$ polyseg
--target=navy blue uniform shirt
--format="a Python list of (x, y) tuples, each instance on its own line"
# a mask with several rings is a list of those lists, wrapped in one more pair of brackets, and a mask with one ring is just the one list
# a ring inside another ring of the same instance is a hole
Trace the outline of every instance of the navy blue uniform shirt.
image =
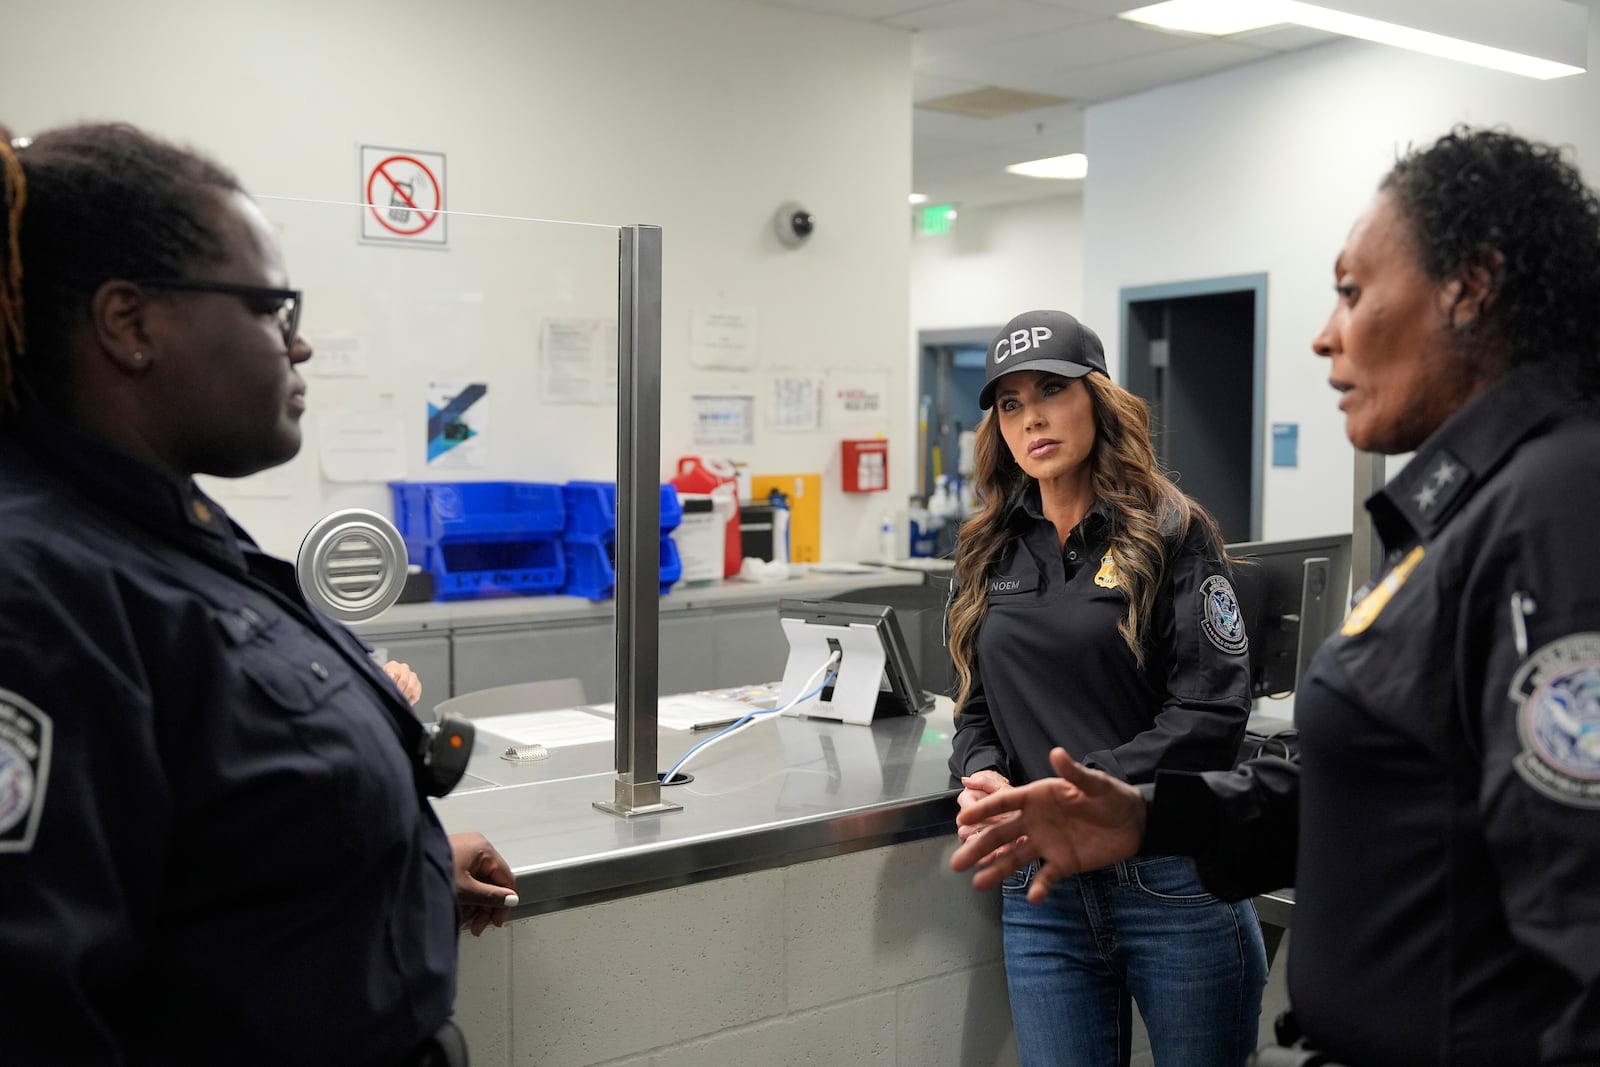
[(1197, 770), (1231, 766), (1238, 751), (1250, 705), (1246, 639), (1220, 552), (1197, 523), (1170, 545), (1144, 644), (1142, 668), (1116, 628), (1127, 603), (1109, 549), (1108, 517), (1102, 509), (1093, 510), (1061, 546), (1056, 527), (1043, 516), (1037, 485), (1031, 485), (1008, 519), (1015, 533), (1000, 560), (989, 569), (986, 610), (978, 631), (971, 692), (958, 717), (950, 770), (959, 777), (993, 766), (1015, 784), (1052, 776), (1047, 753), (1059, 744), (1081, 762), (1133, 783), (1150, 782), (1158, 767)]
[(7, 1064), (392, 1064), (448, 1019), (454, 994), (455, 910), (449, 843), (416, 783), (411, 758), (422, 728), (352, 634), (307, 609), (288, 565), (262, 553), (202, 494), (40, 416), (0, 434), (0, 1062)]
[(1254, 760), (1235, 774), (1160, 776), (1144, 847), (1197, 853), (1203, 879), (1216, 891), (1235, 896), (1295, 882), (1294, 947), (1288, 971), (1294, 1012), (1311, 1038), (1342, 1062), (1370, 1067), (1600, 1064), (1600, 539), (1600, 412), (1539, 371), (1515, 372), (1455, 414), (1367, 506), (1387, 551), (1388, 571), (1318, 654), (1296, 696), (1300, 764)]

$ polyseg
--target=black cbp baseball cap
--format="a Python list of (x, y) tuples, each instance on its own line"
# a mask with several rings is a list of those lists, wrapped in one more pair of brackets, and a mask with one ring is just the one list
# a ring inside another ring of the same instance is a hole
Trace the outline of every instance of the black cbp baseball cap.
[(1021, 370), (1045, 371), (1072, 378), (1081, 377), (1095, 370), (1108, 375), (1102, 343), (1095, 332), (1064, 311), (1038, 310), (1023, 313), (1013, 318), (989, 345), (986, 361), (986, 381), (979, 398), (980, 409), (987, 410), (991, 407), (998, 379), (1011, 372)]

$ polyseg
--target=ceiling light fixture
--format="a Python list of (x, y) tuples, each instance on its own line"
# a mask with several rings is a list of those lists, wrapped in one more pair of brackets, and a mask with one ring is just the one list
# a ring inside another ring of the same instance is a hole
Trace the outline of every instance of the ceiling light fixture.
[(1237, 0), (1233, 3), (1216, 0), (1169, 0), (1119, 13), (1118, 18), (1150, 25), (1155, 28), (1214, 36), (1225, 36), (1280, 24), (1287, 21), (1277, 0)]
[[(1517, 6), (1515, 23), (1500, 21), (1503, 13), (1481, 22), (1479, 36), (1516, 43), (1523, 48), (1538, 43), (1541, 51), (1563, 56), (1562, 61), (1413, 26), (1406, 26), (1360, 13), (1374, 8), (1373, 0), (1334, 0), (1338, 7), (1292, 0), (1171, 0), (1120, 13), (1119, 17), (1164, 29), (1222, 37), (1285, 22), (1543, 80), (1583, 73), (1584, 66), (1564, 61), (1573, 58), (1586, 63), (1586, 10), (1560, 0), (1540, 0)], [(1433, 0), (1418, 0), (1414, 16), (1442, 28), (1459, 29), (1475, 13)]]
[(909, 196), (909, 204), (916, 205), (926, 203), (929, 198), (926, 194), (916, 193), (912, 192)]
[(1007, 172), (1029, 177), (1063, 180), (1080, 179), (1085, 178), (1087, 171), (1087, 157), (1080, 152), (1066, 155), (1044, 158), (1010, 165), (1005, 168)]

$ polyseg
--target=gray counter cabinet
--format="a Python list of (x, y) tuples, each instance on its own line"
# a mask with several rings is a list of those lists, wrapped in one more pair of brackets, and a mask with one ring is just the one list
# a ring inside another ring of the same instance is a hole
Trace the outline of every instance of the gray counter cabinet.
[(452, 635), (454, 695), (516, 683), (574, 676), (582, 680), (588, 700), (609, 700), (614, 686), (614, 634), (611, 624), (590, 622), (551, 626), (525, 627), (491, 631), (457, 633)]
[[(400, 605), (378, 619), (354, 627), (365, 641), (391, 658), (409, 662), (423, 680), (426, 708), (452, 696), (515, 683), (566, 677), (581, 678), (588, 701), (601, 702), (615, 698), (614, 604), (567, 597), (542, 597), (470, 602)], [(867, 588), (921, 584), (922, 576), (905, 572), (879, 571), (858, 576), (812, 575), (780, 584), (760, 586), (734, 582), (676, 590), (663, 599), (658, 621), (659, 691), (661, 695), (774, 681), (782, 675), (789, 648), (775, 609), (780, 596), (820, 599)]]

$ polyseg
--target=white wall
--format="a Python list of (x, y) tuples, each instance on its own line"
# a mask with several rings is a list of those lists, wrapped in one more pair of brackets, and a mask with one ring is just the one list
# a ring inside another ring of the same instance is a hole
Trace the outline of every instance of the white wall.
[[(1108, 354), (1119, 349), (1119, 291), (1125, 287), (1266, 271), (1268, 275), (1266, 422), (1300, 423), (1300, 466), (1265, 471), (1263, 537), (1284, 538), (1351, 529), (1354, 464), (1322, 362), (1310, 353), (1309, 342), (1332, 308), (1332, 265), (1350, 224), (1371, 197), (1379, 180), (1405, 146), (1427, 144), (1455, 123), (1502, 124), (1533, 138), (1573, 144), (1592, 184), (1600, 182), (1600, 73), (1541, 83), (1360, 42), (1339, 42), (1090, 108), (1085, 132), (1091, 165), (1084, 206), (1085, 311), (1089, 322), (1103, 325)], [(1600, 61), (1600, 19), (1590, 19), (1590, 63)]]
[(913, 239), (911, 258), (911, 317), (914, 331), (976, 327), (999, 327), (1019, 312), (1049, 307), (1080, 314), (1083, 302), (1082, 197), (1066, 195), (1036, 201), (961, 209), (952, 231), (939, 235), (918, 235)]
[[(904, 207), (910, 174), (909, 33), (898, 29), (728, 0), (469, 0), (446, 6), (414, 0), (286, 1), (270, 6), (175, 0), (140, 6), (105, 0), (11, 0), (6, 6), (7, 59), (0, 69), (4, 121), (21, 133), (83, 118), (121, 118), (196, 146), (233, 168), (253, 193), (347, 201), (358, 198), (357, 146), (366, 143), (446, 152), (451, 210), (664, 227), (662, 460), (692, 450), (689, 396), (705, 392), (755, 393), (758, 413), (754, 446), (723, 449), (755, 472), (824, 472), (824, 551), (832, 558), (861, 558), (874, 551), (878, 505), (838, 493), (838, 438), (886, 433), (893, 442), (891, 481), (907, 484), (913, 464), (909, 411), (852, 429), (783, 434), (761, 424), (773, 369), (883, 369), (893, 397), (910, 393), (906, 355), (909, 244)], [(609, 232), (452, 218), (449, 252), (358, 247), (352, 214), (268, 205), (283, 232), (292, 277), (307, 287), (307, 334), (358, 332), (367, 339), (375, 373), (369, 379), (312, 379), (311, 403), (402, 412), (412, 479), (432, 477), (422, 452), (422, 398), (428, 379), (491, 380), (491, 430), (499, 439), (491, 468), (442, 476), (552, 480), (611, 476), (614, 412), (543, 404), (534, 374), (539, 321), (544, 314), (615, 315), (614, 236)], [(272, 551), (290, 553), (313, 518), (333, 506), (389, 507), (381, 485), (333, 486), (320, 478), (315, 419), (308, 419), (307, 449), (262, 497), (241, 486), (218, 489), (221, 499)], [(756, 310), (759, 363), (753, 372), (696, 372), (687, 362), (693, 309), (717, 303)], [(816, 213), (819, 229), (806, 247), (789, 252), (771, 234), (772, 213), (785, 200), (799, 200)]]

